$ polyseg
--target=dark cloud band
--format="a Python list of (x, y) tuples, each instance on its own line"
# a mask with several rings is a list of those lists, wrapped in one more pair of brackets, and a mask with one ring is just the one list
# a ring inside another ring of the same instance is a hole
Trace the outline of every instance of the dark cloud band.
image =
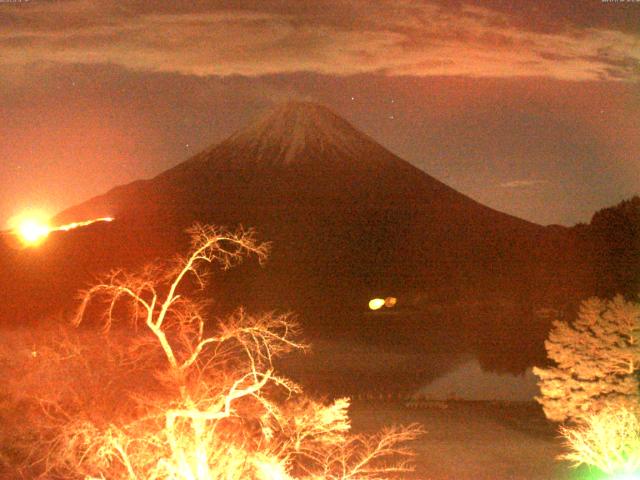
[(569, 80), (640, 80), (640, 36), (620, 21), (606, 27), (601, 20), (610, 6), (600, 5), (600, 11), (590, 2), (584, 2), (573, 23), (562, 23), (554, 16), (564, 14), (546, 2), (535, 2), (537, 10), (516, 3), (510, 8), (498, 0), (484, 4), (395, 0), (372, 2), (363, 0), (299, 1), (283, 10), (281, 2), (97, 2), (86, 0), (70, 0), (62, 2), (34, 2), (0, 5), (0, 23), (9, 26), (0, 32), (0, 54), (4, 64), (25, 65), (36, 62), (115, 64), (139, 71), (176, 72), (193, 75), (238, 75), (255, 76), (303, 71), (337, 75), (376, 73), (393, 76), (422, 76), (449, 75), (479, 77), (543, 76)]

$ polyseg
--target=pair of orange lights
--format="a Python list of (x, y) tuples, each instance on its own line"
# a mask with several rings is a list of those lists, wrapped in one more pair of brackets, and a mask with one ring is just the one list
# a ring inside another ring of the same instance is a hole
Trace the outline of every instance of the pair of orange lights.
[(391, 308), (395, 306), (397, 302), (397, 298), (391, 296), (384, 298), (374, 298), (370, 300), (368, 305), (370, 310), (378, 310), (383, 307)]

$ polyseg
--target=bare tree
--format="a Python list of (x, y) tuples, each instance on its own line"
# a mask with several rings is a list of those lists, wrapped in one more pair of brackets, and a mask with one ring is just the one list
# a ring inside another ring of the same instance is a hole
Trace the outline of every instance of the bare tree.
[[(411, 454), (403, 445), (423, 432), (417, 425), (387, 430), (374, 437), (350, 435), (349, 399), (339, 399), (329, 405), (307, 398), (297, 384), (275, 373), (273, 359), (280, 355), (307, 347), (299, 338), (299, 327), (290, 314), (249, 315), (241, 309), (228, 318), (207, 325), (207, 302), (195, 300), (189, 287), (205, 285), (208, 265), (216, 263), (226, 270), (250, 255), (265, 260), (269, 246), (257, 241), (253, 230), (228, 231), (198, 224), (189, 231), (193, 239), (190, 254), (165, 265), (151, 265), (134, 274), (118, 269), (84, 292), (74, 321), (78, 326), (94, 309), (95, 302), (102, 302), (102, 328), (107, 339), (124, 313), (128, 345), (114, 369), (143, 363), (145, 368), (135, 368), (136, 379), (129, 378), (124, 384), (133, 385), (145, 376), (144, 388), (120, 399), (133, 405), (130, 413), (97, 422), (88, 415), (63, 415), (65, 420), (57, 423), (57, 434), (47, 447), (45, 475), (61, 474), (73, 477), (123, 479), (269, 479), (385, 479), (409, 470), (409, 465), (401, 459)], [(100, 362), (93, 362), (87, 370), (100, 367)]]
[[(116, 308), (120, 302), (128, 303), (132, 311), (131, 319), (134, 323), (142, 320), (159, 343), (171, 368), (178, 370), (185, 370), (192, 366), (206, 345), (223, 341), (223, 337), (204, 337), (204, 327), (203, 304), (194, 301), (179, 292), (188, 274), (193, 276), (200, 286), (204, 286), (206, 272), (203, 268), (206, 264), (217, 263), (224, 269), (228, 269), (253, 253), (261, 262), (267, 257), (269, 245), (257, 243), (254, 230), (241, 230), (231, 233), (212, 227), (197, 224), (188, 231), (192, 237), (192, 253), (187, 257), (180, 257), (169, 267), (150, 265), (137, 274), (130, 274), (122, 270), (113, 271), (100, 283), (81, 293), (82, 300), (76, 316), (76, 325), (82, 321), (88, 304), (100, 296), (108, 305), (104, 317), (104, 330), (108, 331), (112, 325)], [(166, 332), (172, 332), (175, 343), (171, 343)], [(234, 335), (229, 332), (225, 332), (230, 337)], [(287, 324), (280, 319), (280, 324)]]

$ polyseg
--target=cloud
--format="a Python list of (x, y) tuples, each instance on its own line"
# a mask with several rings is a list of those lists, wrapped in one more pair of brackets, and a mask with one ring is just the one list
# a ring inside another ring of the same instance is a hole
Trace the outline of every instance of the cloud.
[(314, 1), (302, 0), (284, 8), (280, 2), (263, 1), (213, 2), (165, 2), (150, 6), (148, 2), (112, 2), (84, 0), (68, 0), (63, 2), (33, 2), (0, 4), (0, 25), (5, 25), (0, 34), (0, 54), (5, 64), (22, 65), (38, 62), (97, 64), (114, 64), (138, 71), (173, 72), (194, 75), (236, 75), (255, 76), (306, 71), (324, 74), (345, 75), (376, 73), (392, 76), (422, 76), (453, 75), (479, 77), (543, 76), (568, 80), (640, 80), (640, 52), (637, 47), (640, 36), (632, 31), (579, 24), (562, 23), (563, 28), (539, 28), (513, 13), (494, 9), (464, 5), (454, 8), (435, 3), (404, 0), (334, 0)]
[(535, 180), (529, 179), (531, 180), (520, 179), (522, 180), (514, 180), (506, 182), (500, 183), (499, 186), (503, 188), (524, 188), (539, 185), (546, 184), (550, 183), (548, 181), (540, 180)]

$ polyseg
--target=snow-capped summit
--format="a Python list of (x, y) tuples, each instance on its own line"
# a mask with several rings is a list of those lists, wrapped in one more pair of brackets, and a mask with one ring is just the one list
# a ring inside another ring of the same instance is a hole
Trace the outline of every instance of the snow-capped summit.
[(314, 103), (293, 101), (277, 106), (269, 111), (248, 127), (237, 132), (219, 146), (243, 151), (243, 156), (257, 163), (264, 162), (280, 164), (290, 164), (296, 162), (312, 161), (314, 156), (320, 155), (342, 161), (358, 159), (363, 152), (369, 150), (375, 142), (352, 126), (348, 122), (325, 107)]

